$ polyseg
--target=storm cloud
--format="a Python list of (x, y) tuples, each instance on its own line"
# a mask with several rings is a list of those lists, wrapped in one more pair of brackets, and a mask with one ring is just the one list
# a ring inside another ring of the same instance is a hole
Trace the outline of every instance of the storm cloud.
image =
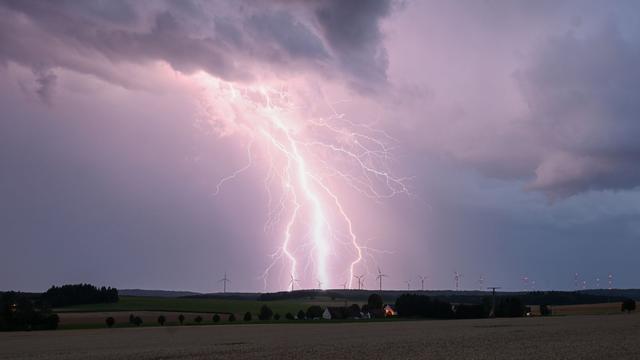
[[(226, 80), (247, 81), (255, 77), (256, 66), (264, 73), (265, 64), (277, 72), (290, 72), (311, 71), (334, 77), (337, 72), (362, 89), (371, 89), (386, 78), (386, 57), (379, 28), (380, 20), (390, 15), (390, 1), (346, 2), (337, 1), (265, 3), (255, 2), (227, 2), (171, 1), (163, 2), (89, 1), (62, 1), (58, 2), (5, 0), (0, 2), (0, 14), (3, 20), (0, 26), (0, 58), (3, 62), (12, 61), (37, 69), (46, 68), (49, 75), (57, 68), (64, 68), (98, 77), (109, 82), (128, 87), (136, 86), (136, 80), (119, 74), (113, 67), (119, 63), (167, 62), (176, 70), (186, 73), (202, 70)], [(50, 92), (50, 81), (45, 89)]]

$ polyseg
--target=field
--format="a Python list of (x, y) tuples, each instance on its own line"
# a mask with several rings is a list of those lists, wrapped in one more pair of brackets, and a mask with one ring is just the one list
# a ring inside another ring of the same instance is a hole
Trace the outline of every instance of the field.
[(4, 333), (0, 333), (0, 358), (8, 360), (35, 359), (195, 359), (280, 359), (287, 358), (324, 359), (367, 358), (403, 359), (412, 358), (443, 359), (605, 359), (640, 359), (640, 314), (618, 314), (612, 315), (570, 316), (469, 320), (437, 320), (316, 324), (312, 323), (290, 324), (242, 324), (231, 326), (181, 326)]
[[(144, 297), (131, 297), (123, 296), (118, 303), (108, 304), (93, 304), (57, 309), (61, 320), (60, 329), (100, 328), (105, 326), (105, 317), (113, 317), (116, 321), (115, 327), (129, 327), (128, 318), (131, 313), (142, 318), (144, 326), (157, 326), (157, 319), (159, 315), (165, 315), (168, 325), (177, 325), (179, 314), (185, 315), (185, 324), (195, 324), (194, 320), (195, 316), (202, 316), (204, 324), (212, 323), (212, 314), (217, 313), (221, 315), (222, 322), (226, 322), (227, 315), (233, 313), (239, 321), (245, 312), (251, 312), (254, 316), (254, 322), (261, 306), (266, 303), (275, 313), (279, 313), (283, 318), (287, 311), (295, 315), (299, 310), (306, 310), (310, 305), (331, 306), (343, 306), (345, 301), (326, 298), (273, 301), (263, 302), (251, 300), (217, 299)], [(616, 314), (620, 313), (620, 302), (597, 304), (552, 306), (554, 316), (583, 315), (595, 315)], [(538, 306), (532, 306), (532, 315), (538, 315)]]
[(174, 298), (146, 297), (121, 297), (119, 303), (103, 304), (90, 304), (56, 309), (61, 319), (60, 324), (61, 329), (91, 328), (104, 327), (106, 317), (113, 316), (116, 321), (116, 327), (128, 326), (128, 315), (132, 313), (143, 318), (143, 325), (157, 325), (157, 317), (161, 314), (166, 316), (168, 325), (177, 324), (179, 314), (185, 314), (187, 324), (194, 324), (193, 319), (199, 315), (203, 317), (205, 323), (211, 323), (213, 313), (220, 313), (222, 319), (226, 321), (227, 315), (233, 313), (240, 321), (244, 312), (250, 312), (256, 315), (263, 304), (267, 304), (275, 313), (279, 313), (283, 317), (288, 312), (295, 314), (300, 310), (305, 310), (311, 305), (332, 306), (344, 306), (344, 300), (333, 300), (329, 298), (301, 299), (297, 301), (276, 301), (262, 302), (250, 300)]

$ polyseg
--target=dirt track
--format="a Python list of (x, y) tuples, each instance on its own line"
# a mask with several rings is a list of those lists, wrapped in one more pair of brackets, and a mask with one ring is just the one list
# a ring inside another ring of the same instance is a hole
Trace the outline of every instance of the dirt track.
[(437, 321), (416, 321), (377, 323), (241, 325), (136, 328), (37, 332), (0, 333), (0, 359), (226, 359), (230, 358), (253, 359), (291, 359), (301, 358), (318, 359), (381, 358), (416, 359), (640, 359), (640, 315), (621, 315), (535, 318)]

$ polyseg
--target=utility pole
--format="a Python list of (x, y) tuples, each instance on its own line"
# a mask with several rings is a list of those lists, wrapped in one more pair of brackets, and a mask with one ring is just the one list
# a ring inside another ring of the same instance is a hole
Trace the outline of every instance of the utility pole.
[(492, 307), (489, 317), (495, 317), (496, 302), (496, 298), (495, 295), (496, 289), (500, 289), (500, 287), (489, 287), (486, 289), (491, 289), (492, 291)]

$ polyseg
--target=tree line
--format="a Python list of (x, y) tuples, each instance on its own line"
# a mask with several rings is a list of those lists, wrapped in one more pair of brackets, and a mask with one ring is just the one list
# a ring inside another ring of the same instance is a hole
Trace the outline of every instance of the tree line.
[(97, 288), (96, 286), (89, 284), (72, 284), (74, 285), (53, 286), (44, 293), (41, 298), (45, 302), (49, 304), (53, 307), (59, 307), (84, 304), (107, 303), (114, 303), (119, 301), (119, 297), (117, 289), (109, 287), (105, 287)]

